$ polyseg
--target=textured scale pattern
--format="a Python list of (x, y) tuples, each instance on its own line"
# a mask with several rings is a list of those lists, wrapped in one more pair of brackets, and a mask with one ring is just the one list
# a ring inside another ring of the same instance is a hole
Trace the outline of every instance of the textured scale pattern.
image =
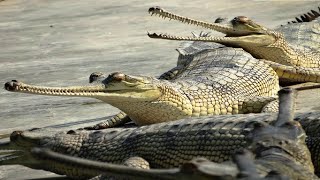
[[(192, 52), (192, 55), (187, 55), (183, 58), (179, 58), (180, 65), (179, 70), (172, 81), (179, 90), (187, 95), (190, 100), (193, 107), (192, 116), (214, 115), (223, 114), (232, 114), (252, 112), (261, 112), (262, 107), (274, 99), (278, 90), (278, 81), (276, 73), (269, 67), (262, 62), (255, 59), (248, 53), (239, 48), (219, 47), (221, 48), (209, 49), (203, 49), (197, 52)], [(252, 108), (247, 108), (243, 103), (250, 100), (254, 101)], [(198, 46), (196, 45), (192, 45), (191, 47)], [(181, 63), (187, 61), (189, 63)], [(259, 98), (257, 97), (267, 97), (265, 98)]]
[(317, 19), (310, 22), (305, 22), (301, 23), (291, 24), (281, 26), (275, 30), (279, 32), (283, 33), (286, 40), (293, 48), (297, 48), (303, 50), (310, 50), (314, 52), (319, 52), (320, 46), (320, 20), (318, 17)]
[[(230, 156), (234, 151), (243, 147), (247, 146), (247, 134), (258, 124), (262, 126), (276, 119), (278, 114), (249, 114), (245, 115), (216, 116), (208, 118), (195, 118), (169, 122), (140, 127), (126, 128), (115, 128), (96, 131), (74, 131), (54, 133), (50, 136), (50, 130), (46, 129), (40, 129), (32, 131), (24, 131), (22, 140), (34, 142), (34, 139), (41, 139), (40, 142), (41, 147), (46, 147), (58, 152), (68, 155), (117, 164), (129, 163), (135, 166), (143, 168), (148, 168), (147, 161), (151, 168), (168, 168), (175, 167), (190, 160), (195, 157), (205, 157), (212, 161), (219, 162), (229, 160)], [(319, 127), (320, 112), (297, 114), (294, 118), (300, 122), (306, 133), (309, 136), (306, 141), (312, 156), (313, 163), (317, 168), (319, 164), (318, 145), (320, 141), (313, 136), (313, 131), (317, 131), (316, 127)], [(82, 172), (69, 172), (61, 166), (56, 166), (56, 169), (49, 171), (66, 172), (79, 176)], [(49, 165), (53, 168), (55, 164)], [(320, 170), (316, 169), (316, 173)]]
[[(275, 68), (280, 79), (280, 83), (284, 85), (292, 83), (299, 83), (311, 81), (314, 82), (320, 82), (320, 73), (319, 34), (319, 13), (313, 10), (300, 18), (303, 20), (297, 19), (298, 23), (284, 25), (274, 30), (272, 30), (262, 27), (263, 33), (260, 35), (248, 34), (250, 35), (237, 36), (238, 28), (234, 27), (232, 28), (235, 33), (231, 33), (230, 26), (226, 26), (216, 25), (220, 23), (209, 23), (174, 14), (165, 10), (160, 7), (153, 7), (148, 10), (151, 15), (155, 14), (161, 17), (166, 18), (184, 23), (215, 30), (221, 32), (226, 33), (227, 37), (210, 37), (206, 36), (200, 37), (186, 37), (164, 34), (148, 33), (149, 37), (172, 40), (179, 40), (209, 42), (215, 42), (234, 47), (241, 47), (258, 59), (264, 59), (276, 63), (271, 67)], [(241, 16), (235, 18), (232, 22), (243, 23), (244, 21), (248, 21), (248, 18)]]
[[(112, 105), (116, 106), (124, 112), (138, 125), (143, 125), (175, 120), (193, 116), (195, 117), (217, 115), (247, 113), (260, 113), (266, 105), (277, 99), (277, 93), (279, 89), (279, 84), (277, 75), (274, 70), (264, 63), (252, 57), (250, 54), (239, 48), (235, 48), (227, 47), (213, 43), (204, 43), (194, 42), (185, 45), (178, 50), (180, 53), (177, 66), (160, 76), (160, 79), (148, 77), (143, 77), (149, 82), (158, 87), (162, 91), (162, 96), (150, 102), (115, 101)], [(278, 110), (276, 106), (270, 106), (264, 109), (267, 112)]]

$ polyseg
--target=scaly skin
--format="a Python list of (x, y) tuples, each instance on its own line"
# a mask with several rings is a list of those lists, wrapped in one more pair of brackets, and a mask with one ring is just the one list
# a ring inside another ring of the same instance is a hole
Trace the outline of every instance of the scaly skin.
[[(280, 95), (280, 110), (276, 121), (272, 121), (276, 116), (270, 114), (246, 115), (248, 119), (244, 119), (245, 115), (238, 115), (238, 117), (220, 116), (217, 120), (207, 119), (201, 121), (195, 120), (184, 120), (147, 126), (138, 128), (108, 129), (104, 131), (89, 132), (85, 131), (54, 132), (43, 129), (36, 129), (24, 132), (20, 131), (13, 132), (11, 136), (11, 142), (1, 146), (1, 149), (14, 149), (18, 152), (7, 151), (7, 155), (0, 160), (1, 165), (10, 164), (21, 164), (33, 168), (39, 168), (63, 174), (76, 178), (87, 178), (98, 174), (94, 174), (94, 170), (84, 171), (76, 166), (69, 166), (67, 159), (45, 163), (36, 156), (29, 153), (33, 147), (45, 147), (64, 154), (96, 160), (115, 163), (123, 163), (128, 166), (146, 169), (150, 167), (175, 167), (195, 157), (202, 156), (217, 161), (221, 158), (227, 160), (228, 153), (233, 152), (249, 143), (249, 149), (255, 153), (258, 173), (266, 175), (271, 171), (277, 171), (294, 179), (300, 179), (311, 178), (313, 173), (313, 166), (309, 152), (305, 144), (306, 135), (298, 122), (293, 122), (294, 97), (291, 89), (283, 89)], [(242, 164), (247, 162), (240, 156), (237, 161), (237, 165), (241, 172), (246, 169)], [(118, 166), (106, 166), (115, 170)], [(129, 167), (128, 172), (135, 173)], [(191, 171), (195, 166), (189, 166)], [(102, 169), (98, 167), (100, 174)], [(120, 168), (120, 172), (126, 169)], [(220, 117), (225, 120), (219, 121)], [(300, 122), (308, 121), (305, 119)], [(318, 154), (317, 150), (313, 153)]]
[(295, 105), (295, 95), (293, 90), (287, 88), (280, 91), (280, 105), (277, 120), (272, 122), (271, 125), (263, 124), (256, 125), (249, 135), (250, 144), (249, 148), (254, 153), (255, 159), (250, 151), (244, 150), (236, 152), (232, 159), (236, 166), (230, 163), (220, 164), (213, 163), (203, 158), (198, 158), (184, 164), (180, 168), (162, 170), (158, 169), (145, 170), (141, 165), (139, 166), (137, 162), (141, 162), (141, 158), (139, 159), (135, 158), (136, 162), (128, 163), (124, 163), (125, 166), (115, 165), (108, 163), (103, 163), (69, 156), (53, 152), (49, 150), (37, 149), (32, 150), (33, 157), (42, 163), (47, 164), (59, 164), (60, 168), (69, 169), (76, 171), (82, 171), (93, 176), (103, 174), (92, 179), (97, 180), (109, 179), (111, 175), (116, 178), (155, 179), (209, 179), (232, 180), (236, 179), (247, 180), (264, 180), (307, 179), (319, 179), (314, 174), (309, 151), (306, 146), (305, 141), (306, 135), (299, 123), (293, 121)]
[[(161, 180), (174, 180), (178, 179), (189, 180), (199, 179), (206, 180), (213, 180), (211, 179), (220, 180), (289, 180), (289, 177), (304, 179), (318, 179), (313, 173), (296, 164), (293, 162), (284, 162), (281, 160), (272, 164), (274, 168), (261, 166), (259, 161), (254, 162), (253, 155), (250, 151), (244, 150), (235, 153), (233, 160), (234, 164), (226, 163), (227, 164), (221, 163), (220, 164), (212, 162), (204, 158), (197, 158), (183, 164), (179, 168), (165, 169), (140, 169), (140, 168), (95, 161), (66, 155), (54, 152), (48, 149), (40, 148), (33, 148), (31, 153), (40, 163), (47, 164), (59, 164), (60, 168), (71, 169), (78, 172), (82, 171), (87, 175), (82, 177), (77, 177), (77, 179), (86, 179), (86, 177), (94, 177), (89, 180), (97, 180), (122, 179), (152, 180), (156, 179)], [(280, 166), (285, 166), (282, 164), (290, 165), (294, 168), (287, 168), (285, 172), (279, 172), (277, 168)], [(269, 171), (269, 172), (262, 175), (256, 171), (263, 169)]]
[[(251, 54), (256, 58), (261, 59), (266, 59), (263, 61), (272, 61), (268, 64), (277, 72), (281, 82), (292, 82), (296, 83), (307, 82), (320, 82), (320, 57), (319, 48), (320, 38), (319, 34), (320, 28), (319, 18), (315, 18), (312, 22), (307, 22), (282, 26), (275, 31), (264, 27), (243, 16), (239, 16), (233, 19), (229, 24), (211, 23), (195, 20), (168, 12), (160, 7), (153, 7), (149, 9), (149, 13), (158, 15), (161, 17), (167, 18), (217, 31), (226, 34), (226, 37), (184, 37), (165, 34), (147, 34), (152, 38), (158, 38), (172, 40), (212, 42), (220, 43), (227, 46), (240, 47)], [(295, 36), (291, 35), (293, 29), (301, 31), (304, 36), (294, 34)]]
[[(34, 147), (44, 147), (63, 154), (94, 160), (113, 163), (120, 164), (133, 157), (140, 157), (150, 164), (150, 168), (167, 168), (176, 167), (190, 160), (195, 157), (204, 157), (212, 161), (219, 162), (229, 160), (234, 151), (248, 146), (248, 135), (254, 126), (261, 125), (276, 119), (276, 114), (249, 114), (245, 115), (235, 115), (195, 118), (191, 119), (187, 119), (133, 128), (115, 128), (98, 131), (78, 131), (61, 132), (51, 131), (47, 129), (38, 129), (31, 131), (16, 131), (11, 136), (11, 141), (9, 144), (1, 145), (0, 149), (13, 149), (18, 150), (16, 153), (12, 151), (6, 154), (12, 154), (7, 156), (0, 161), (0, 165), (19, 164), (32, 168), (48, 170), (60, 174), (66, 174), (71, 177), (83, 177), (82, 171), (74, 171), (62, 168), (53, 164), (42, 165), (30, 155), (30, 150)], [(308, 137), (306, 141), (308, 146), (311, 151), (312, 158), (317, 174), (319, 171), (319, 161), (318, 146), (319, 142), (317, 134), (320, 117), (320, 112), (297, 114), (294, 119), (298, 120), (306, 131)], [(297, 161), (312, 169), (312, 165), (303, 157), (297, 157)]]
[[(202, 49), (197, 52), (179, 59), (178, 65), (175, 70), (171, 70), (163, 75), (163, 79), (157, 79), (152, 77), (127, 75), (119, 72), (108, 75), (107, 74), (95, 73), (90, 76), (90, 82), (94, 82), (95, 85), (84, 87), (75, 87), (57, 88), (34, 86), (15, 81), (5, 83), (5, 89), (10, 91), (36, 94), (43, 95), (89, 97), (99, 99), (120, 109), (132, 120), (138, 125), (144, 125), (176, 120), (188, 117), (210, 116), (215, 115), (246, 113), (257, 113), (267, 111), (273, 111), (277, 110), (277, 92), (279, 88), (277, 75), (269, 66), (255, 59), (248, 53), (238, 48), (233, 48), (221, 46), (213, 46), (212, 49)], [(114, 124), (119, 124), (119, 120), (115, 119)], [(125, 114), (119, 114), (124, 118)]]

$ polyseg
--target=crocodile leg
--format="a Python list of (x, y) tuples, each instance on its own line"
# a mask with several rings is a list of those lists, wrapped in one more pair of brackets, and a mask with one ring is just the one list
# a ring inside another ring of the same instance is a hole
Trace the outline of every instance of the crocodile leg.
[[(85, 127), (82, 129), (90, 130), (96, 130), (109, 128), (114, 127), (120, 126), (126, 123), (131, 121), (131, 119), (123, 112), (119, 112), (119, 113), (113, 116), (105, 121), (102, 122), (92, 126)], [(79, 128), (81, 129), (83, 128)]]

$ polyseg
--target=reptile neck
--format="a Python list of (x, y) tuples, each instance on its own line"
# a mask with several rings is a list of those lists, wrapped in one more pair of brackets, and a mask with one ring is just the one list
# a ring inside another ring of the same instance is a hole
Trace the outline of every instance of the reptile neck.
[(176, 120), (188, 117), (192, 115), (192, 105), (189, 100), (187, 96), (178, 89), (173, 86), (170, 82), (166, 82), (162, 81), (165, 83), (159, 83), (158, 89), (159, 88), (162, 94), (159, 98), (151, 101), (119, 101), (119, 99), (115, 99), (108, 102), (111, 105), (118, 108), (124, 112), (138, 125), (145, 125), (159, 123), (169, 121)]
[(264, 59), (285, 65), (292, 66), (311, 68), (316, 68), (320, 66), (320, 57), (314, 53), (303, 50), (298, 49), (298, 47), (294, 48), (289, 45), (285, 40), (284, 38), (279, 38), (276, 42), (272, 44), (267, 46), (263, 46), (259, 47), (260, 46), (244, 45), (244, 47), (243, 47), (246, 51), (251, 53), (255, 58)]

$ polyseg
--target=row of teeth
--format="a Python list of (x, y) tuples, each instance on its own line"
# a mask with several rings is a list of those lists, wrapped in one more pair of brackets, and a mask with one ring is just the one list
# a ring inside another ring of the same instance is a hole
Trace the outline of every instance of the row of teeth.
[(204, 25), (208, 23), (206, 23), (201, 21), (197, 21), (192, 19), (180, 16), (172, 14), (173, 13), (166, 12), (162, 10), (158, 11), (154, 11), (150, 12), (151, 16), (155, 15), (153, 14), (160, 15), (158, 16), (164, 18), (162, 19), (169, 18), (169, 20), (175, 20), (179, 21), (183, 23), (190, 24), (197, 26), (206, 26)]
[[(150, 11), (151, 17), (154, 14), (158, 15), (164, 19), (167, 18), (169, 18), (169, 20), (175, 20), (179, 21), (183, 23), (189, 24), (197, 26), (200, 26), (209, 29), (214, 29), (213, 26), (215, 26), (214, 24), (202, 21), (200, 21), (177, 15), (165, 11), (161, 9), (159, 10)], [(230, 28), (221, 26), (219, 28), (228, 30)]]
[(153, 38), (171, 39), (176, 40), (194, 40), (198, 39), (201, 40), (199, 39), (206, 41), (204, 40), (208, 40), (208, 41), (212, 39), (213, 38), (207, 37), (187, 37), (175, 36), (167, 34), (159, 34), (153, 33), (155, 34), (150, 34), (148, 35), (153, 36)]
[(104, 91), (98, 90), (88, 90), (80, 91), (69, 89), (71, 90), (55, 89), (49, 89), (43, 88), (39, 89), (35, 87), (29, 88), (31, 87), (24, 86), (20, 86), (19, 89), (19, 91), (23, 91), (36, 93), (43, 94), (63, 94), (72, 95), (72, 94), (76, 95), (87, 94), (100, 93)]

